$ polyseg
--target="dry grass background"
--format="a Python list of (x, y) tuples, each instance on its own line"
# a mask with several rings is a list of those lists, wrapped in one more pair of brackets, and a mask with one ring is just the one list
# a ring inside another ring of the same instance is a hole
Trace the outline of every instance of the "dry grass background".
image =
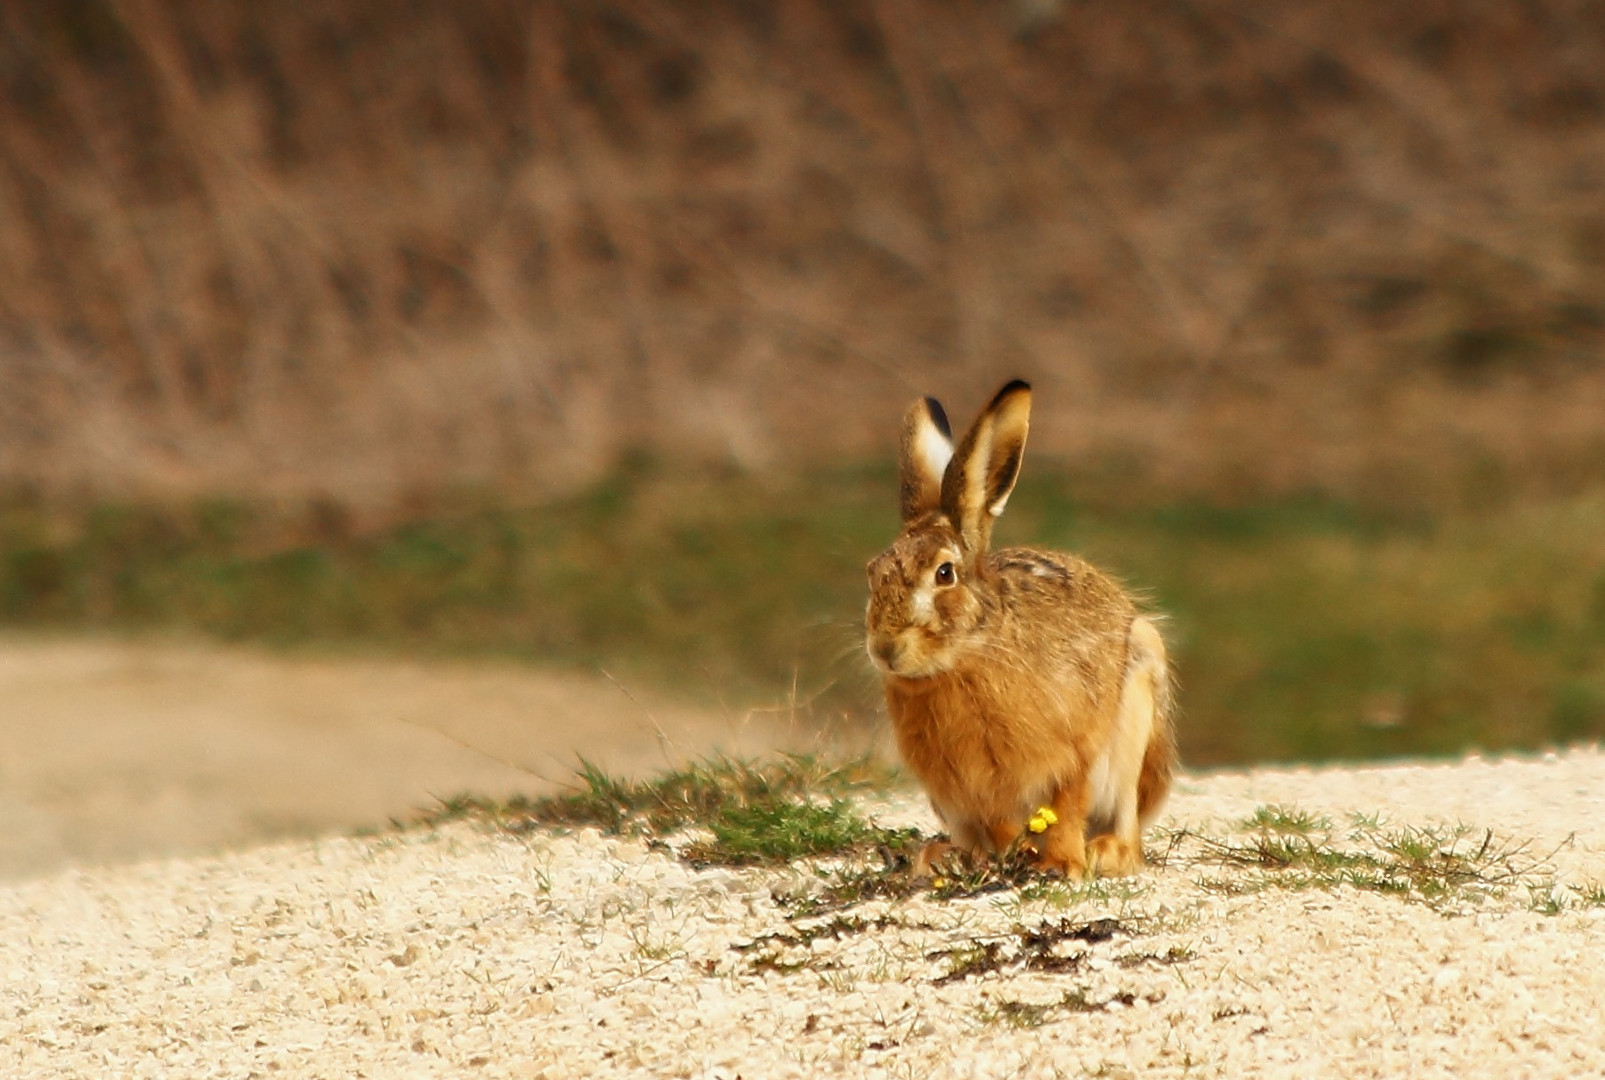
[(1605, 9), (1587, 0), (1496, 2), (937, 2), (465, 0), (448, 6), (336, 0), (286, 6), (146, 0), (18, 0), (0, 9), (0, 483), (52, 493), (243, 493), (394, 505), (418, 493), (468, 485), (523, 492), (575, 487), (635, 447), (763, 469), (884, 448), (888, 423), (912, 393), (936, 389), (968, 405), (1010, 373), (1041, 383), (1037, 449), (1123, 462), (1171, 490), (1233, 495), (1307, 488), (1416, 497), (1488, 481), (1564, 489), (1599, 477), (1605, 441)]

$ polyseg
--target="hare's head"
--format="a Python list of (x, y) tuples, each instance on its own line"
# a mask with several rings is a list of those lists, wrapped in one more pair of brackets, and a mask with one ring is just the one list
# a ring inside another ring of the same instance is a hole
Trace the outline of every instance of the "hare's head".
[(1001, 513), (1018, 477), (1029, 423), (1030, 386), (1017, 379), (1005, 385), (982, 412), (955, 451), (946, 415), (938, 401), (924, 397), (910, 408), (904, 422), (900, 453), (902, 531), (893, 544), (868, 564), (870, 595), (866, 618), (866, 646), (875, 664), (888, 674), (917, 679), (947, 670), (978, 643), (979, 631), (996, 602), (984, 561), (994, 519)]

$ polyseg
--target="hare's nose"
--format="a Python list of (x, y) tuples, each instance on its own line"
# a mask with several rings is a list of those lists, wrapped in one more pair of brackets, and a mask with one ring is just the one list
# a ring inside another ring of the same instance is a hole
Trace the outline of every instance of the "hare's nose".
[(873, 657), (890, 667), (897, 650), (897, 643), (895, 638), (877, 636), (870, 639), (868, 647)]

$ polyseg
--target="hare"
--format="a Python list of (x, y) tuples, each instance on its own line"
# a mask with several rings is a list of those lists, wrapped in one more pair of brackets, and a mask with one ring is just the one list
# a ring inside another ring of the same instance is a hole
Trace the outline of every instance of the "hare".
[(900, 457), (902, 531), (889, 548), (868, 563), (867, 650), (882, 674), (891, 723), (902, 758), (921, 781), (952, 842), (928, 844), (917, 864), (923, 873), (952, 845), (982, 856), (1006, 851), (1026, 832), (1040, 868), (1073, 876), (1130, 874), (1142, 866), (1141, 830), (1160, 810), (1177, 761), (1171, 721), (1172, 687), (1164, 643), (1154, 623), (1113, 580), (1074, 555), (1019, 547), (989, 551), (990, 533), (1018, 478), (1029, 422), (1031, 386), (1015, 379), (1000, 390), (956, 448), (942, 405), (928, 396), (910, 407), (903, 426)]

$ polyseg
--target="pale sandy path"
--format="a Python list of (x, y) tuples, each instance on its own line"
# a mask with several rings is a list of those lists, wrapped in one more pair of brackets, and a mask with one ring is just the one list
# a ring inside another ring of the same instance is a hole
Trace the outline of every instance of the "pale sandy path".
[[(1444, 821), (1489, 828), (1554, 859), (1498, 892), (1443, 907), (1354, 887), (1249, 889), (1254, 873), (1178, 856), (1138, 877), (1072, 894), (869, 901), (832, 930), (829, 916), (791, 919), (775, 897), (820, 887), (811, 870), (698, 870), (641, 843), (579, 833), (491, 831), (472, 822), (368, 837), (292, 842), (232, 854), (75, 871), (0, 886), (0, 1077), (563, 1078), (1059, 1078), (1496, 1079), (1605, 1077), (1605, 905), (1573, 889), (1605, 876), (1605, 754), (1581, 748), (1548, 759), (1227, 774), (1183, 779), (1167, 821), (1224, 837), (1241, 836), (1241, 816), (1268, 801), (1425, 827)], [(1060, 939), (1049, 970), (1020, 963), (1021, 931), (1100, 924), (1114, 928), (1088, 940)], [(932, 825), (919, 797), (897, 792), (871, 806), (885, 820)], [(993, 971), (943, 979), (990, 943), (1015, 959)]]
[[(1277, 803), (1327, 814), (1340, 832), (1355, 813), (1398, 826), (1487, 828), (1522, 853), (1523, 876), (1496, 894), (1442, 908), (1355, 888), (1232, 888), (1253, 873), (1186, 857), (1203, 842), (1186, 838), (1168, 865), (1069, 897), (875, 900), (849, 913), (856, 921), (803, 945), (783, 942), (829, 919), (792, 919), (774, 895), (819, 888), (812, 870), (697, 870), (638, 842), (540, 831), (516, 835), (465, 823), (364, 836), (337, 835), (428, 803), (431, 793), (531, 791), (542, 781), (461, 747), (455, 738), (561, 778), (577, 749), (620, 771), (655, 772), (665, 759), (645, 710), (674, 740), (669, 753), (762, 752), (778, 733), (631, 698), (605, 682), (547, 677), (514, 668), (287, 659), (207, 646), (0, 640), (0, 855), (12, 880), (0, 882), (0, 1077), (190, 1077), (1033, 1077), (1408, 1078), (1605, 1077), (1605, 902), (1605, 757), (1596, 746), (1529, 758), (1182, 776), (1163, 825), (1230, 839), (1255, 808)], [(1118, 919), (1113, 937), (1060, 945), (1063, 971), (1033, 971), (1021, 962), (948, 983), (941, 976), (989, 942), (1016, 949), (1021, 930)], [(866, 808), (887, 823), (935, 827), (916, 792), (893, 792)]]
[(571, 776), (579, 755), (624, 775), (656, 772), (670, 760), (714, 752), (759, 753), (789, 738), (777, 725), (679, 706), (596, 677), (540, 672), (512, 665), (300, 658), (199, 643), (42, 639), (0, 636), (0, 881), (64, 866), (189, 853), (384, 824), (444, 797), (469, 792), (490, 796), (547, 790)]

